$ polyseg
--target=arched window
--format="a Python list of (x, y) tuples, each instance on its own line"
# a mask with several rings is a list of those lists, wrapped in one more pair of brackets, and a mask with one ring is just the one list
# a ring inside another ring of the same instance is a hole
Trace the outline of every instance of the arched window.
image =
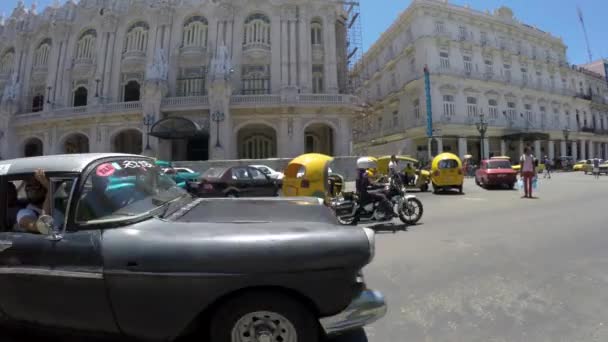
[(312, 21), (311, 26), (311, 39), (312, 45), (322, 45), (323, 43), (322, 34), (323, 36), (323, 29), (322, 22), (318, 19), (316, 19)]
[(130, 81), (125, 85), (124, 90), (124, 102), (130, 102), (139, 101), (140, 99), (140, 86), (139, 82), (135, 81)]
[(14, 70), (14, 56), (15, 54), (14, 49), (11, 48), (4, 53), (0, 59), (0, 74), (12, 74)]
[(323, 68), (322, 64), (317, 66), (313, 66), (313, 93), (318, 94), (323, 93), (324, 91), (324, 79)]
[(249, 46), (253, 45), (257, 46), (270, 47), (271, 41), (270, 34), (271, 30), (270, 21), (266, 15), (262, 14), (253, 14), (248, 17), (245, 21), (244, 37), (243, 44), (245, 46)]
[(37, 94), (33, 97), (32, 102), (32, 112), (39, 112), (43, 110), (44, 106), (44, 95), (41, 94)]
[(88, 92), (87, 88), (83, 87), (79, 87), (74, 91), (74, 95), (73, 106), (76, 107), (80, 107), (85, 106), (87, 105), (88, 97)]
[(37, 48), (35, 52), (33, 66), (36, 67), (46, 67), (48, 64), (49, 57), (50, 55), (52, 42), (51, 39), (44, 39)]
[(97, 35), (95, 29), (89, 29), (81, 34), (77, 43), (76, 48), (75, 60), (82, 62), (86, 61), (90, 61), (94, 58), (96, 39)]
[(148, 40), (148, 35), (149, 27), (147, 23), (143, 22), (137, 22), (129, 27), (126, 37), (124, 45), (123, 53), (136, 52), (145, 54), (147, 48)]
[(205, 17), (199, 16), (193, 16), (187, 20), (184, 24), (183, 30), (182, 45), (184, 47), (207, 47), (208, 27), (208, 23)]
[(498, 117), (498, 103), (496, 99), (489, 99), (488, 101), (489, 111), (489, 115), (491, 119), (497, 119)]

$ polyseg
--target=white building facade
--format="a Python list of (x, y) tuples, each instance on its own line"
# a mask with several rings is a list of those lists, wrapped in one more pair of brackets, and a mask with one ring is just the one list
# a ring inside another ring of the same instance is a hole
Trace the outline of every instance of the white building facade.
[[(601, 75), (567, 64), (566, 47), (561, 39), (516, 20), (511, 10), (504, 6), (492, 13), (482, 12), (436, 0), (414, 0), (410, 6), (366, 54), (356, 71), (364, 80), (359, 93), (369, 105), (366, 113), (356, 119), (354, 124), (355, 153), (374, 155), (398, 153), (412, 155), (424, 160), (430, 158), (427, 100), (430, 104), (432, 123), (432, 136), (436, 137), (438, 151), (451, 152), (461, 156), (472, 154), (476, 160), (482, 157), (506, 155), (517, 161), (525, 146), (530, 146), (537, 156), (556, 158), (567, 155), (579, 159), (608, 156), (608, 90), (606, 82)], [(476, 125), (482, 118), (489, 125), (483, 143)], [(425, 65), (429, 70), (430, 90), (427, 97), (424, 73)]]
[(46, 9), (41, 13), (25, 8), (22, 1), (0, 27), (0, 155), (3, 159), (46, 154), (87, 152), (112, 152), (144, 153), (170, 160), (189, 160), (292, 157), (305, 152), (319, 152), (334, 155), (348, 155), (351, 149), (352, 115), (357, 104), (356, 97), (346, 94), (346, 16), (341, 3), (331, 0), (308, 0), (296, 2), (284, 0), (82, 0)]

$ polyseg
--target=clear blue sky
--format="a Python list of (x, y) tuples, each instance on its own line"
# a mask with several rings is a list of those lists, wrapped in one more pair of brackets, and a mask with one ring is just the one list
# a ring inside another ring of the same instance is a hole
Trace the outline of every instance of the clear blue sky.
[[(608, 9), (608, 0), (470, 0), (466, 1), (458, 0), (449, 0), (453, 3), (463, 5), (468, 4), (473, 8), (479, 10), (494, 9), (504, 5), (513, 9), (517, 18), (526, 23), (536, 26), (557, 36), (561, 36), (568, 47), (568, 58), (571, 63), (579, 64), (587, 62), (586, 46), (583, 33), (576, 14), (576, 4), (580, 5), (584, 14), (594, 60), (603, 57), (608, 58), (608, 27), (607, 23)], [(409, 4), (410, 0), (360, 0), (362, 12), (364, 49), (366, 50)], [(0, 0), (0, 11), (9, 16), (18, 0)], [(38, 0), (38, 6), (39, 10), (50, 4), (53, 0)], [(34, 0), (25, 0), (28, 7)]]

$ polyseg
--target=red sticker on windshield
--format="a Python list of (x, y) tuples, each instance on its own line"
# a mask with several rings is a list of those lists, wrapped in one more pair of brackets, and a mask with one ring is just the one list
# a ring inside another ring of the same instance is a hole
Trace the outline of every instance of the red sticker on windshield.
[(114, 166), (110, 163), (106, 163), (101, 165), (97, 167), (96, 172), (97, 176), (104, 177), (108, 177), (114, 174), (116, 170)]

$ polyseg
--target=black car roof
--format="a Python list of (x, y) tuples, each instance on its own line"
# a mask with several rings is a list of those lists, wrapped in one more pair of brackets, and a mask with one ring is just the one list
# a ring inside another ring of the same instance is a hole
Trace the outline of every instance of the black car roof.
[(87, 154), (79, 154), (53, 155), (34, 157), (5, 160), (0, 160), (0, 176), (7, 175), (12, 175), (33, 173), (38, 169), (42, 169), (46, 172), (52, 173), (55, 172), (81, 172), (90, 164), (100, 159), (110, 158), (129, 157), (145, 158), (146, 157), (130, 154), (108, 153), (91, 153)]

